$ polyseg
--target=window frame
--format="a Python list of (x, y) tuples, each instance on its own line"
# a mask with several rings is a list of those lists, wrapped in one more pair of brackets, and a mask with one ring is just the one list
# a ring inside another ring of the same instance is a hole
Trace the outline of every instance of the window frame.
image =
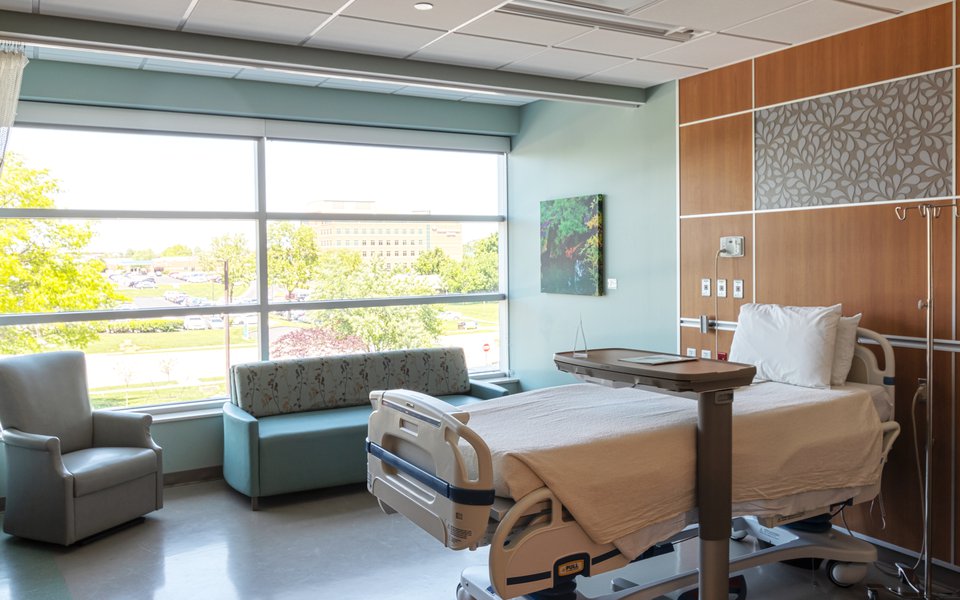
[[(31, 127), (242, 139), (254, 141), (256, 146), (256, 184), (255, 209), (248, 211), (198, 211), (71, 209), (18, 209), (0, 208), (0, 219), (58, 219), (231, 220), (255, 222), (256, 236), (258, 303), (254, 304), (195, 307), (176, 306), (141, 309), (117, 309), (75, 312), (16, 314), (0, 314), (0, 326), (115, 320), (213, 314), (258, 314), (259, 360), (269, 360), (269, 314), (276, 311), (466, 303), (499, 301), (500, 370), (477, 373), (482, 378), (502, 377), (509, 372), (508, 357), (506, 169), (510, 142), (508, 137), (391, 128), (292, 122), (268, 119), (44, 103), (24, 101), (19, 104), (13, 135), (18, 127)], [(267, 268), (267, 224), (274, 221), (311, 221), (322, 220), (335, 224), (342, 222), (404, 222), (415, 228), (431, 222), (496, 222), (499, 235), (499, 289), (495, 292), (291, 302), (269, 302)], [(344, 214), (267, 211), (266, 204), (266, 143), (274, 140), (490, 153), (498, 155), (498, 202), (496, 215), (385, 213)], [(187, 413), (206, 416), (227, 398), (217, 398), (115, 409), (148, 412), (168, 420)]]

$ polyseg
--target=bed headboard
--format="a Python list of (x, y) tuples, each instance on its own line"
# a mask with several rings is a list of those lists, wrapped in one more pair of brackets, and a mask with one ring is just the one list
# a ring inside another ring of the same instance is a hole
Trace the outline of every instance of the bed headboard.
[[(856, 347), (853, 362), (847, 380), (853, 382), (885, 386), (892, 405), (895, 396), (895, 361), (893, 349), (888, 340), (883, 336), (873, 331), (863, 328), (858, 328), (857, 333), (858, 343)], [(870, 349), (863, 345), (863, 341), (879, 345), (883, 354), (883, 370), (879, 368), (876, 356)]]

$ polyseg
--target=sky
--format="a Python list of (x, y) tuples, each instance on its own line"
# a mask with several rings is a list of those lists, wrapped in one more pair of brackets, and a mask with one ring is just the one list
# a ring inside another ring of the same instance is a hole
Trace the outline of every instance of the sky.
[[(246, 139), (16, 127), (12, 130), (7, 151), (21, 156), (29, 167), (46, 168), (61, 185), (56, 199), (56, 208), (73, 209), (204, 211), (254, 211), (256, 200), (256, 142)], [(266, 149), (267, 211), (293, 212), (315, 210), (320, 200), (375, 200), (374, 212), (428, 211), (434, 214), (497, 214), (498, 184), (498, 155), (476, 153), (280, 141), (269, 141)], [(253, 245), (256, 231), (254, 221), (165, 221), (122, 220), (101, 222), (96, 229), (100, 233), (89, 249), (96, 252), (118, 252), (130, 249), (152, 249), (158, 252), (174, 244), (205, 247), (210, 238), (227, 233), (243, 232)], [(465, 224), (464, 242), (490, 234), (491, 223)]]

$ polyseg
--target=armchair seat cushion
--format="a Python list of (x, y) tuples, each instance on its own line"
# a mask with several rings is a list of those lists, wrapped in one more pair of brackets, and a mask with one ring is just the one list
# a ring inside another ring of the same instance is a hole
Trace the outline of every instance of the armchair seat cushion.
[(110, 447), (95, 447), (64, 454), (62, 458), (64, 466), (74, 477), (74, 496), (80, 497), (149, 475), (156, 475), (159, 466), (156, 451), (146, 448)]

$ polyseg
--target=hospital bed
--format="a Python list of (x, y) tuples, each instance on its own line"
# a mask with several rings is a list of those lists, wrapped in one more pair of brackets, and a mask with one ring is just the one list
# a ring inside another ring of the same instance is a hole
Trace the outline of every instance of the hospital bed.
[[(583, 384), (513, 396), (466, 412), (419, 393), (401, 390), (380, 391), (370, 394), (373, 405), (368, 438), (368, 487), (386, 513), (400, 512), (453, 550), (490, 546), (489, 566), (469, 568), (462, 573), (457, 599), (494, 600), (539, 593), (538, 598), (644, 600), (697, 584), (697, 511), (685, 489), (678, 494), (679, 511), (658, 515), (622, 537), (597, 539), (574, 515), (583, 512), (550, 485), (514, 490), (498, 478), (495, 467), (511, 466), (505, 455), (487, 441), (496, 438), (503, 421), (481, 434), (477, 429), (491, 411), (506, 410), (508, 403), (553, 410), (557, 403), (581, 394), (585, 406), (598, 397), (610, 402), (613, 410), (638, 403), (626, 395), (636, 392)], [(782, 527), (875, 498), (880, 490), (880, 471), (900, 427), (892, 420), (894, 357), (888, 341), (869, 330), (858, 329), (858, 337), (881, 348), (885, 368), (880, 369), (873, 351), (858, 344), (847, 384), (830, 392), (767, 383), (736, 391), (734, 445), (748, 446), (753, 435), (736, 435), (736, 425), (741, 422), (767, 428), (787, 406), (790, 419), (818, 419), (828, 408), (854, 422), (875, 448), (862, 454), (867, 471), (850, 480), (856, 485), (837, 484), (847, 476), (839, 470), (827, 487), (777, 495), (776, 486), (753, 497), (742, 491), (734, 493), (732, 538), (759, 540), (764, 547), (754, 552), (755, 544), (731, 543), (730, 573), (771, 562), (799, 558), (827, 559), (829, 578), (840, 586), (862, 581), (877, 552), (872, 545), (831, 529), (818, 534)], [(642, 565), (647, 561), (668, 561), (676, 574), (650, 581)], [(661, 406), (655, 398), (643, 397), (644, 408)], [(659, 450), (638, 448), (635, 457)], [(680, 433), (679, 445), (694, 445)], [(794, 450), (801, 455), (811, 449), (800, 445)], [(651, 488), (647, 485), (636, 497), (641, 500)], [(661, 435), (656, 444), (674, 443)], [(803, 456), (790, 456), (786, 463), (792, 464)], [(745, 582), (741, 579), (740, 597), (745, 596)], [(684, 401), (673, 400), (682, 412)]]

